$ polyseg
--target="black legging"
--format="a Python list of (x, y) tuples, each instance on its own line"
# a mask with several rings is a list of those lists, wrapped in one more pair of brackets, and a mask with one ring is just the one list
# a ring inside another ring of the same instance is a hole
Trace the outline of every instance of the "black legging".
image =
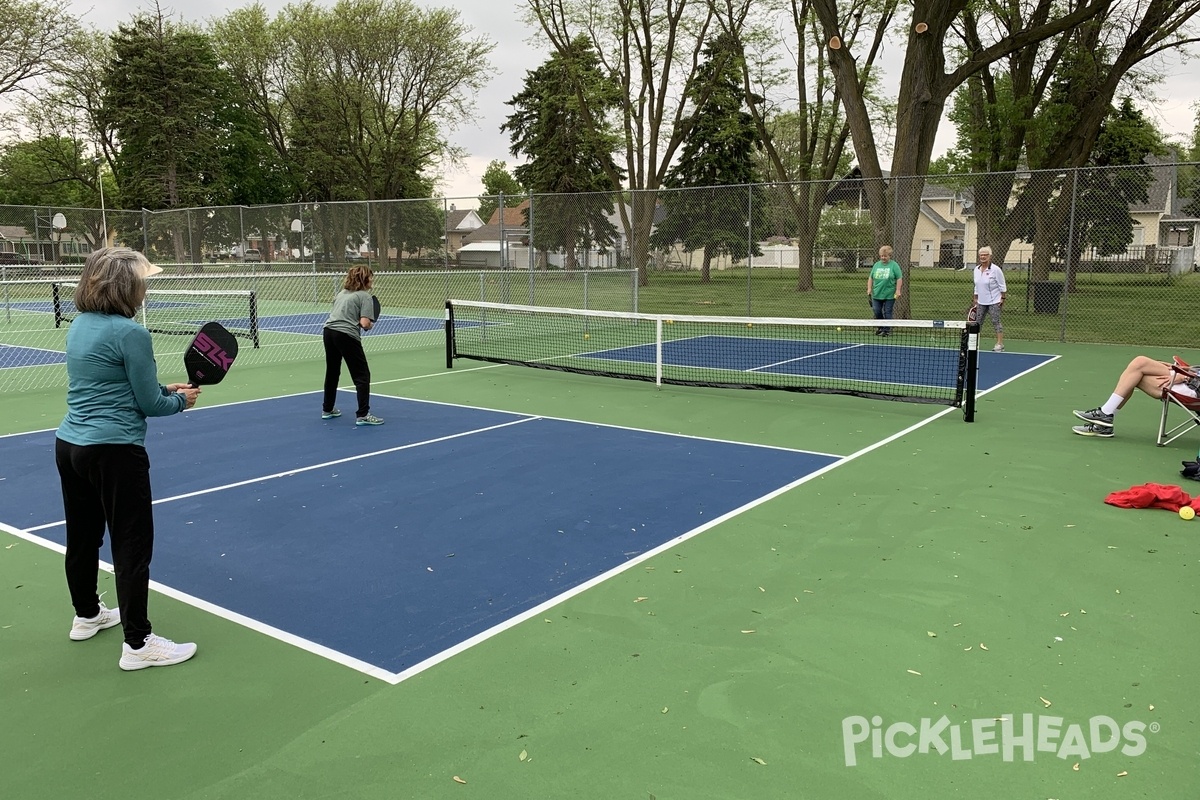
[(148, 454), (143, 446), (128, 444), (75, 445), (56, 438), (56, 461), (61, 480), (66, 522), (66, 577), (76, 615), (88, 619), (98, 614), (97, 577), (100, 550), (107, 525), (111, 545), (117, 597), (126, 644), (139, 649), (152, 630), (147, 611), (150, 568), (153, 551), (154, 529)]
[(329, 328), (323, 328), (323, 341), (326, 358), (326, 370), (324, 386), (323, 411), (328, 412), (334, 409), (342, 362), (344, 360), (356, 389), (358, 406), (356, 417), (361, 418), (370, 414), (370, 390), (371, 376), (369, 367), (360, 338)]

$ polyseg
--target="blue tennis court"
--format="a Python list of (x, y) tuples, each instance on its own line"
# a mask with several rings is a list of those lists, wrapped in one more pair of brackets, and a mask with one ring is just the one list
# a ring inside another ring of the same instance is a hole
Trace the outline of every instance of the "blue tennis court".
[[(958, 364), (958, 352), (952, 349), (901, 345), (796, 340), (736, 336), (704, 335), (662, 342), (664, 366), (770, 373), (948, 388), (954, 387)], [(1053, 356), (1017, 353), (997, 353), (979, 352), (978, 390), (982, 391), (995, 387), (1051, 360)], [(579, 354), (580, 357), (645, 364), (655, 362), (655, 344), (646, 344)]]
[[(398, 675), (438, 658), (670, 543), (834, 464), (840, 456), (680, 436), (461, 406), (376, 397), (372, 408), (389, 422), (381, 428), (355, 428), (352, 417), (320, 421), (318, 394), (306, 394), (199, 410), (151, 422), (149, 439), (156, 499), (155, 581), (238, 618), (359, 668)], [(5, 523), (61, 545), (64, 541), (61, 500), (53, 458), (53, 430), (4, 438)]]
[(65, 352), (46, 349), (4, 344), (0, 344), (0, 369), (61, 364), (66, 362)]

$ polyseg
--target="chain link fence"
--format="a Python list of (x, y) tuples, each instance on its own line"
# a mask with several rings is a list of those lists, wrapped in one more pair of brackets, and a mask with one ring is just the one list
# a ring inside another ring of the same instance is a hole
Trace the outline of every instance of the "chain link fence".
[[(1200, 302), (1197, 242), (1200, 237), (1200, 164), (1150, 163), (1132, 167), (935, 176), (865, 181), (856, 171), (837, 181), (567, 195), (497, 196), (486, 220), (473, 209), (475, 198), (195, 208), (163, 212), (0, 206), (0, 392), (62, 384), (61, 358), (65, 320), (56, 318), (52, 301), (56, 283), (63, 294), (89, 252), (104, 242), (136, 248), (167, 270), (152, 285), (162, 291), (252, 292), (262, 336), (249, 361), (319, 357), (319, 339), (307, 327), (324, 312), (348, 265), (362, 262), (374, 268), (385, 314), (436, 321), (447, 298), (565, 307), (681, 314), (821, 318), (870, 317), (865, 284), (880, 245), (891, 245), (906, 277), (896, 316), (923, 319), (961, 319), (971, 301), (976, 250), (986, 244), (1008, 279), (1003, 321), (1010, 350), (1027, 340), (1138, 344), (1152, 348), (1193, 347), (1196, 329), (1188, 324)], [(396, 348), (435, 345), (441, 334), (433, 328), (373, 337), (369, 347)], [(162, 307), (178, 309), (186, 324), (199, 317), (240, 319), (247, 314), (163, 297)]]

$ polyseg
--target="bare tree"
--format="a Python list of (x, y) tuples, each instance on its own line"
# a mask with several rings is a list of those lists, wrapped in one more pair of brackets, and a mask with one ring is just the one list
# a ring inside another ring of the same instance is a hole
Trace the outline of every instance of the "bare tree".
[[(701, 56), (715, 14), (712, 5), (705, 0), (526, 0), (529, 13), (556, 52), (565, 55), (576, 36), (584, 35), (601, 58), (602, 67), (621, 84), (618, 129), (623, 137), (624, 167), (631, 203), (617, 206), (630, 243), (632, 265), (639, 270), (639, 281), (645, 285), (650, 251), (649, 239), (654, 217), (655, 196), (678, 149), (690, 131), (687, 106)], [(598, 125), (598, 114), (579, 87), (580, 109)], [(620, 176), (613, 174), (614, 185), (621, 185)]]
[[(830, 63), (849, 123), (878, 244), (891, 243), (895, 249), (895, 258), (909, 271), (911, 243), (920, 211), (921, 194), (935, 143), (935, 138), (948, 98), (967, 79), (1000, 58), (1071, 29), (1104, 12), (1113, 0), (1084, 0), (1059, 14), (1058, 0), (1032, 0), (1031, 25), (1018, 31), (1003, 31), (997, 39), (978, 50), (960, 54), (946, 42), (954, 25), (970, 4), (967, 0), (914, 0), (897, 103), (895, 141), (889, 180), (884, 183), (877, 144), (865, 98), (859, 87), (859, 70), (856, 56), (844, 43), (844, 32), (853, 29), (855, 22), (834, 0), (812, 0), (824, 33)], [(897, 316), (909, 316), (909, 292), (897, 302)]]
[(28, 87), (29, 82), (53, 72), (63, 51), (63, 42), (78, 29), (78, 21), (64, 10), (61, 4), (44, 3), (37, 0), (7, 0), (0, 14), (0, 96)]

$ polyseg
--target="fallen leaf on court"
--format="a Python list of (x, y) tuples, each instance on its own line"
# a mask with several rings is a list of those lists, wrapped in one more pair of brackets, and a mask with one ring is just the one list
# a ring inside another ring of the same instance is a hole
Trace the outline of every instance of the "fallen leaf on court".
[(668, 713), (669, 709), (669, 707), (663, 707), (661, 711), (662, 714), (664, 714)]
[(919, 672), (908, 668), (907, 672), (914, 675), (920, 676), (923, 674)]
[(1071, 768), (1075, 771), (1079, 771), (1080, 767), (1080, 763), (1075, 763)]
[(1128, 771), (1124, 771), (1117, 773), (1117, 777), (1124, 777), (1128, 775)]
[(989, 649), (984, 643), (980, 643), (979, 646), (980, 649), (986, 651)]
[(969, 646), (964, 648), (964, 651), (969, 651), (973, 649), (971, 646)]
[(763, 759), (756, 757), (751, 757), (751, 760), (760, 765), (766, 765), (766, 763)]
[(931, 631), (927, 631), (927, 636), (932, 638), (936, 638), (937, 636), (936, 632)]
[(635, 598), (635, 603), (639, 603), (644, 601), (648, 599), (648, 597), (644, 596), (640, 596)]
[(1152, 704), (1148, 706), (1148, 710), (1152, 710), (1151, 711), (1155, 709), (1155, 706)]
[(458, 776), (453, 776), (453, 781), (460, 784), (465, 784), (468, 782), (467, 781)]
[(756, 632), (756, 630), (754, 629), (749, 629), (747, 630), (741, 630), (742, 635), (743, 634), (752, 634)]
[(811, 594), (816, 593), (811, 590), (809, 590), (805, 589), (804, 591), (803, 589), (803, 593), (809, 593)]
[(682, 573), (683, 570), (681, 569), (675, 569), (674, 572), (676, 574)]
[(760, 592), (765, 592), (765, 590), (763, 587), (759, 586), (758, 588)]
[(953, 624), (953, 627), (958, 627), (962, 625), (962, 623), (960, 622)]
[(549, 619), (548, 618), (544, 618), (544, 622), (549, 623), (553, 622)]
[(519, 755), (519, 761), (525, 761), (529, 758), (527, 751), (523, 749)]
[(1065, 617), (1069, 616), (1070, 612), (1062, 612), (1061, 614), (1060, 612), (1060, 617)]
[(1050, 701), (1043, 697), (1039, 697), (1042, 703), (1043, 701), (1044, 706), (1048, 708), (1052, 705), (1051, 701)]

